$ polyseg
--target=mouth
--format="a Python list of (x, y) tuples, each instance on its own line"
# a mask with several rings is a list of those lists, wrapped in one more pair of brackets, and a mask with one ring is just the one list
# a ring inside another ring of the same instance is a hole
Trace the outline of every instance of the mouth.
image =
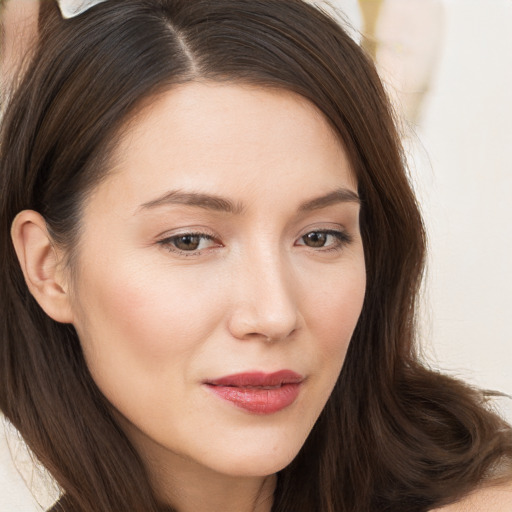
[(290, 370), (282, 370), (277, 372), (269, 374), (261, 372), (255, 372), (235, 374), (204, 382), (205, 386), (218, 397), (231, 403), (235, 406), (248, 412), (256, 414), (272, 414), (282, 410), (294, 403), (299, 395), (304, 377), (297, 373)]

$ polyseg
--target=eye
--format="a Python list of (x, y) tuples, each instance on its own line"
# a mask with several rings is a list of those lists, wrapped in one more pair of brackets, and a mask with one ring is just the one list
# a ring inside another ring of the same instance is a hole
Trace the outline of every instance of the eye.
[(213, 236), (205, 233), (184, 233), (169, 237), (157, 242), (161, 245), (165, 247), (170, 251), (182, 254), (188, 253), (193, 254), (197, 254), (201, 251), (217, 244), (216, 243)]
[(304, 245), (308, 247), (327, 250), (337, 250), (351, 242), (351, 238), (349, 234), (343, 231), (331, 230), (318, 230), (309, 232), (300, 238), (298, 245)]

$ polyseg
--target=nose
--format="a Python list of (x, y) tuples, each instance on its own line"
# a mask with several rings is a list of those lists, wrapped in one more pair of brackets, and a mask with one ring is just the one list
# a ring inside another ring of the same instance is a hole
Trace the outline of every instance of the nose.
[(266, 254), (256, 255), (240, 263), (233, 275), (233, 284), (232, 295), (233, 305), (228, 327), (233, 336), (241, 340), (260, 339), (264, 341), (273, 342), (286, 339), (300, 327), (300, 315), (298, 309), (297, 295), (289, 266), (277, 252), (272, 255)]

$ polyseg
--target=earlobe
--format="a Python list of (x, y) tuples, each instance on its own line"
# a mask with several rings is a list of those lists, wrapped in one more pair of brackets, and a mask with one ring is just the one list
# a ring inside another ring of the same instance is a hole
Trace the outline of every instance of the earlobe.
[(72, 323), (73, 318), (69, 295), (60, 263), (59, 254), (52, 241), (44, 219), (39, 213), (31, 210), (24, 210), (17, 215), (12, 224), (11, 234), (15, 250), (29, 290), (44, 311), (54, 320), (63, 323)]

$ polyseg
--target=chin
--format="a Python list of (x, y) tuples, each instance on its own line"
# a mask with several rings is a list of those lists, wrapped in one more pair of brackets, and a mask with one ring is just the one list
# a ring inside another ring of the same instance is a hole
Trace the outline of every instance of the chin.
[[(233, 477), (263, 477), (275, 474), (289, 465), (295, 457), (291, 457), (284, 460), (254, 460), (256, 461), (248, 460), (237, 462), (229, 465), (223, 464), (219, 467), (213, 468), (216, 472)], [(270, 454), (267, 459), (271, 459)]]
[(266, 449), (258, 448), (250, 451), (246, 449), (234, 450), (223, 455), (219, 454), (214, 457), (212, 461), (208, 465), (217, 472), (230, 476), (243, 477), (258, 477), (267, 476), (279, 472), (291, 463), (302, 447), (302, 443), (291, 446), (280, 446), (282, 447), (271, 446)]

